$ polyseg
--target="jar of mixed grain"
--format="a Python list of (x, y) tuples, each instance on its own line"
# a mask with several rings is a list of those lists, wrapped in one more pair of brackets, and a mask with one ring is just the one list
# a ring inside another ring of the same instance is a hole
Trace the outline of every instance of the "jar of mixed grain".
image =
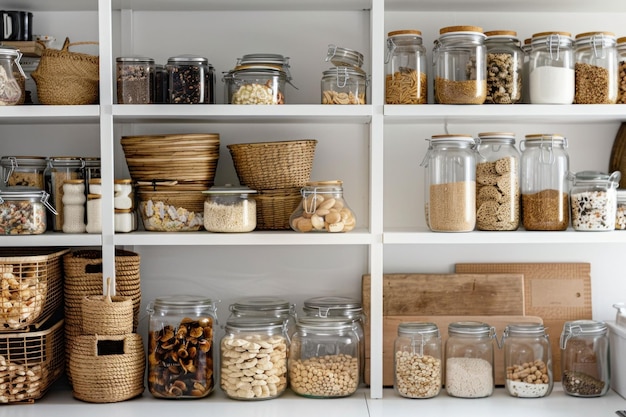
[(486, 323), (470, 321), (450, 323), (448, 327), (448, 338), (445, 345), (445, 385), (448, 395), (455, 397), (468, 398), (480, 398), (492, 395), (494, 388), (494, 349), (493, 340), (495, 336), (495, 329)]
[(282, 66), (266, 64), (263, 65), (253, 64), (247, 65), (239, 65), (224, 75), (223, 79), (225, 83), (226, 102), (230, 104), (259, 105), (272, 105), (285, 104), (285, 87), (287, 76)]
[(356, 217), (354, 213), (350, 208), (344, 198), (343, 193), (343, 182), (340, 180), (331, 180), (329, 181), (321, 181), (309, 182), (301, 189), (302, 201), (290, 217), (290, 225), (293, 230), (300, 232), (329, 232), (333, 233), (348, 232), (354, 229), (356, 225)]
[(452, 26), (440, 29), (440, 36), (436, 41), (433, 51), (434, 73), (435, 78), (434, 87), (435, 99), (438, 104), (483, 104), (487, 98), (486, 56), (485, 37), (482, 28), (474, 26)]
[(573, 40), (570, 32), (540, 32), (532, 35), (530, 63), (529, 67), (530, 77), (530, 104), (573, 104), (575, 92), (575, 64)]
[(347, 67), (333, 67), (323, 72), (323, 76), (321, 82), (321, 104), (366, 104), (367, 100), (366, 90), (367, 88), (367, 80), (365, 72), (358, 68)]
[(422, 164), (425, 168), (425, 209), (427, 224), (432, 231), (441, 232), (468, 232), (474, 229), (476, 222), (476, 154), (474, 149), (475, 143), (474, 138), (470, 135), (435, 135), (429, 140), (430, 144)]
[(47, 227), (47, 210), (54, 216), (58, 213), (49, 201), (49, 194), (42, 190), (31, 187), (16, 186), (9, 189), (0, 189), (0, 235), (28, 235), (41, 234), (45, 232)]
[(584, 231), (607, 231), (615, 229), (615, 225), (617, 205), (617, 189), (622, 174), (618, 170), (610, 174), (594, 171), (583, 171), (575, 174), (574, 180), (570, 193), (570, 203), (572, 224), (573, 230)]
[(626, 230), (626, 190), (622, 189), (618, 189), (616, 192), (616, 200), (617, 204), (616, 211), (615, 230)]
[(228, 307), (231, 313), (230, 318), (251, 318), (278, 319), (284, 323), (287, 335), (291, 338), (295, 330), (297, 316), (295, 308), (295, 304), (291, 303), (287, 300), (274, 296), (251, 296), (237, 300)]
[(520, 46), (516, 31), (502, 30), (486, 32), (485, 45), (487, 49), (487, 95), (485, 103), (498, 104), (512, 104), (520, 102), (522, 98), (522, 88), (523, 78), (522, 74), (523, 60), (523, 52)]
[(524, 398), (536, 398), (548, 396), (551, 392), (553, 387), (552, 360), (552, 353), (549, 339), (543, 324), (529, 323), (507, 324), (502, 339), (502, 347), (504, 351), (505, 373), (505, 387), (510, 396)]
[(385, 98), (386, 104), (427, 104), (426, 50), (422, 42), (422, 33), (418, 30), (399, 30), (388, 33), (387, 44), (387, 52), (385, 61), (386, 67)]
[(618, 64), (616, 35), (611, 32), (589, 32), (575, 35), (575, 95), (574, 104), (615, 104), (618, 96)]
[(403, 322), (398, 325), (397, 334), (394, 344), (394, 389), (400, 396), (408, 398), (431, 398), (437, 396), (440, 392), (442, 384), (442, 345), (438, 327), (435, 323), (415, 322)]
[(155, 81), (155, 66), (154, 59), (146, 57), (117, 57), (116, 62), (117, 96), (117, 104), (150, 104), (155, 102), (154, 93), (155, 89), (154, 85)]
[(560, 231), (566, 230), (569, 225), (569, 156), (567, 152), (568, 141), (564, 136), (556, 134), (529, 134), (520, 142), (521, 158), (521, 164), (522, 224), (526, 230)]
[(617, 82), (618, 86), (618, 97), (616, 101), (617, 104), (626, 104), (626, 37), (621, 37), (616, 40), (616, 45), (618, 57), (618, 78)]
[(576, 320), (566, 322), (563, 327), (560, 340), (561, 356), (562, 384), (564, 392), (569, 395), (579, 397), (597, 397), (605, 395), (609, 389), (609, 358), (608, 354), (609, 344), (608, 328), (605, 322), (590, 320)]
[(210, 65), (207, 58), (194, 55), (180, 55), (168, 58), (166, 67), (168, 74), (168, 103), (173, 104), (211, 104), (212, 75), (210, 69)]
[(207, 196), (204, 205), (204, 226), (207, 231), (212, 232), (248, 232), (253, 231), (256, 227), (257, 222), (256, 215), (256, 200), (250, 195), (256, 193), (256, 190), (252, 190), (247, 187), (235, 187), (228, 184), (225, 186), (213, 186), (209, 190), (204, 192)]
[(45, 188), (44, 181), (44, 172), (47, 165), (46, 157), (36, 156), (5, 156), (0, 159), (0, 166), (2, 170), (2, 186), (6, 187), (19, 186), (23, 186), (34, 187), (42, 190)]
[(20, 64), (19, 64), (22, 54), (19, 50), (9, 47), (0, 47), (0, 68), (2, 69), (0, 72), (0, 106), (6, 106), (19, 104), (23, 99), (23, 92), (20, 83), (15, 75), (14, 70), (17, 66), (19, 76), (23, 77), (24, 81), (27, 78)]
[(52, 200), (52, 205), (58, 210), (58, 215), (49, 218), (48, 225), (51, 225), (54, 231), (61, 232), (64, 223), (63, 198), (63, 185), (65, 181), (70, 180), (83, 179), (85, 174), (85, 159), (78, 157), (52, 157), (48, 159), (48, 166), (44, 172), (44, 176), (46, 185), (46, 191), (49, 193)]

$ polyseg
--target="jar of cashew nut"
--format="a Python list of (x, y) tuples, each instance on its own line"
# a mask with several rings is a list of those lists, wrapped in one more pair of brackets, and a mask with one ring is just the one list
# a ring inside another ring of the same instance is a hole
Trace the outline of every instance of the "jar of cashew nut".
[(301, 193), (303, 198), (298, 207), (290, 217), (290, 224), (293, 230), (300, 232), (307, 232), (314, 231), (335, 233), (336, 232), (347, 232), (353, 230), (356, 225), (356, 217), (344, 199), (343, 194), (343, 182), (339, 180), (309, 182), (302, 188)]
[(287, 75), (281, 66), (269, 64), (257, 65), (239, 65), (224, 75), (223, 79), (225, 83), (226, 102), (230, 104), (239, 104), (250, 105), (257, 104), (266, 105), (285, 104), (285, 97), (284, 92), (287, 79)]
[(359, 68), (342, 66), (331, 68), (323, 72), (323, 76), (321, 82), (321, 104), (366, 104), (367, 100), (366, 94), (367, 80), (365, 72)]

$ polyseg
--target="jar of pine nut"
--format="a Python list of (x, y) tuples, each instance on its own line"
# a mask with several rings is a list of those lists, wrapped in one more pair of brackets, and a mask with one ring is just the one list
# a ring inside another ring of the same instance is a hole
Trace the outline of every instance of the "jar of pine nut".
[(575, 50), (575, 95), (574, 104), (615, 104), (618, 96), (618, 64), (616, 35), (611, 32), (589, 32), (576, 35)]
[(506, 30), (485, 32), (486, 37), (485, 42), (487, 50), (487, 95), (485, 103), (498, 104), (513, 104), (521, 101), (522, 97), (522, 79), (523, 53), (517, 37), (517, 32)]
[(422, 42), (422, 33), (418, 30), (399, 30), (388, 33), (387, 44), (388, 49), (385, 60), (386, 68), (385, 99), (386, 104), (427, 104), (426, 50)]
[(343, 66), (341, 67), (333, 67), (323, 72), (323, 76), (321, 82), (321, 104), (351, 104), (362, 105), (367, 103), (367, 78), (365, 72), (359, 68), (355, 68)]
[(531, 54), (529, 70), (530, 74), (530, 104), (573, 104), (575, 92), (575, 64), (573, 40), (570, 32), (541, 32), (532, 35), (531, 46)]
[(617, 40), (618, 66), (618, 97), (616, 101), (617, 104), (626, 104), (626, 37), (621, 37), (617, 39)]

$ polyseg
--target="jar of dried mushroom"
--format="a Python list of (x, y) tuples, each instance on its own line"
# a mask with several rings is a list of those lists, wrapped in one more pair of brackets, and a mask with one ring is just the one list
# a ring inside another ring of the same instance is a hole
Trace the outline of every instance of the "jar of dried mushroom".
[(332, 180), (328, 181), (322, 181), (308, 182), (301, 190), (302, 200), (294, 212), (290, 215), (290, 225), (293, 230), (300, 232), (311, 232), (311, 231), (336, 233), (341, 232), (348, 232), (354, 229), (356, 225), (356, 216), (350, 208), (343, 196), (343, 182), (340, 180)]
[(520, 223), (520, 154), (515, 146), (515, 134), (504, 132), (486, 132), (478, 134), (476, 173), (476, 226), (478, 230), (494, 231), (501, 230), (516, 230)]
[(239, 65), (224, 75), (226, 102), (230, 104), (259, 105), (272, 105), (285, 104), (285, 86), (287, 79), (287, 75), (281, 65), (264, 64), (262, 65), (252, 64), (246, 65)]
[(49, 201), (49, 194), (42, 190), (31, 187), (16, 186), (9, 189), (0, 189), (0, 235), (24, 235), (41, 234), (45, 232), (47, 227), (47, 210), (54, 216), (58, 213)]
[(626, 104), (626, 37), (621, 37), (616, 40), (616, 45), (618, 57), (618, 78), (617, 82), (618, 86), (618, 97), (616, 101), (617, 104)]
[(399, 30), (388, 33), (387, 44), (388, 49), (385, 61), (386, 67), (385, 100), (386, 104), (427, 104), (426, 50), (422, 42), (422, 33), (418, 30)]
[(452, 26), (440, 29), (440, 36), (435, 42), (433, 51), (434, 73), (435, 78), (434, 87), (435, 99), (438, 104), (483, 104), (487, 98), (486, 56), (485, 37), (482, 28), (474, 26)]
[(522, 224), (526, 230), (560, 231), (566, 230), (569, 225), (569, 156), (567, 152), (568, 141), (564, 136), (556, 134), (529, 134), (520, 142), (521, 158), (521, 166)]
[(2, 170), (2, 186), (8, 187), (17, 186), (23, 186), (34, 187), (42, 190), (45, 188), (44, 177), (44, 172), (47, 165), (47, 161), (45, 157), (35, 156), (5, 156), (0, 159), (0, 167)]
[(155, 64), (154, 59), (146, 57), (117, 57), (116, 62), (117, 98), (118, 104), (150, 104), (155, 102), (154, 93), (155, 89), (154, 85), (155, 81)]
[(435, 323), (419, 322), (401, 322), (398, 326), (396, 338), (394, 344), (394, 389), (400, 396), (408, 398), (431, 398), (437, 396), (440, 392), (442, 384), (442, 343), (438, 327)]
[(498, 104), (512, 104), (520, 102), (522, 98), (522, 88), (523, 78), (522, 74), (523, 62), (523, 54), (516, 31), (500, 30), (497, 31), (484, 32), (486, 36), (485, 43), (487, 50), (487, 95), (485, 103)]
[(249, 318), (280, 319), (284, 324), (287, 335), (291, 337), (295, 331), (296, 315), (295, 304), (291, 303), (287, 300), (276, 296), (250, 296), (238, 300), (229, 306), (231, 314), (229, 318)]
[(166, 67), (168, 74), (168, 103), (173, 104), (212, 104), (211, 100), (212, 76), (208, 59), (204, 57), (193, 55), (180, 55), (178, 56), (170, 57), (167, 62)]
[(502, 345), (505, 365), (505, 387), (510, 396), (524, 398), (536, 398), (548, 396), (551, 392), (553, 387), (552, 360), (552, 353), (549, 339), (543, 324), (533, 323), (508, 324), (503, 332)]
[(610, 32), (589, 32), (576, 35), (575, 40), (575, 95), (574, 104), (615, 104), (618, 96), (618, 71), (617, 44), (615, 33)]
[(476, 222), (476, 154), (474, 149), (475, 141), (471, 135), (434, 135), (429, 141), (429, 148), (422, 162), (425, 169), (425, 210), (427, 224), (432, 231), (441, 232), (466, 232), (474, 230)]
[(251, 195), (256, 193), (256, 191), (244, 186), (238, 188), (228, 184), (224, 186), (214, 186), (204, 193), (208, 195), (204, 203), (204, 227), (208, 232), (236, 233), (253, 231), (256, 227), (256, 202)]
[(582, 171), (575, 174), (572, 187), (570, 193), (570, 203), (572, 224), (573, 230), (584, 231), (607, 231), (615, 229), (615, 225), (617, 205), (617, 189), (622, 174), (618, 170), (610, 174), (594, 171)]
[(564, 392), (569, 395), (579, 397), (597, 397), (605, 395), (608, 391), (610, 382), (609, 371), (609, 339), (607, 326), (605, 322), (590, 320), (577, 320), (564, 323), (560, 340), (561, 356), (562, 384)]
[(48, 224), (51, 224), (54, 231), (61, 232), (64, 223), (63, 202), (63, 185), (65, 181), (80, 179), (84, 178), (85, 172), (85, 159), (78, 157), (50, 157), (48, 160), (48, 166), (44, 173), (46, 186), (46, 190), (50, 195), (53, 205), (57, 210), (59, 214), (51, 218)]
[(531, 46), (531, 53), (529, 69), (530, 93), (530, 104), (573, 104), (575, 93), (575, 62), (573, 46), (573, 40), (570, 32), (541, 32), (532, 35)]
[(367, 100), (367, 78), (365, 72), (358, 68), (342, 66), (343, 67), (333, 67), (323, 72), (323, 76), (321, 82), (321, 104), (366, 104)]
[(216, 305), (212, 299), (194, 295), (175, 295), (160, 297), (151, 302), (146, 309), (150, 316), (149, 327), (148, 358), (148, 388), (153, 397), (174, 399), (207, 397), (214, 389), (215, 368), (214, 345), (214, 327), (216, 323)]
[(19, 62), (23, 54), (18, 49), (7, 47), (0, 47), (0, 105), (17, 105), (23, 98), (23, 92), (20, 83), (16, 78), (14, 72), (14, 68), (18, 68), (19, 74), (23, 79), (27, 78)]

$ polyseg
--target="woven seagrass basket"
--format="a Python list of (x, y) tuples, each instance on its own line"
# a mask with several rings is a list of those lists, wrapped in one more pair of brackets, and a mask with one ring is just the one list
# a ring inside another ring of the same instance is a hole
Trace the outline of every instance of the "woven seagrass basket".
[(133, 321), (134, 315), (132, 298), (123, 296), (110, 296), (110, 278), (107, 278), (107, 294), (104, 296), (85, 296), (82, 300), (81, 306), (82, 316), (82, 333), (92, 335), (96, 334), (103, 335), (121, 335), (133, 332)]
[(257, 230), (286, 230), (291, 229), (289, 221), (291, 215), (297, 208), (302, 199), (300, 188), (288, 188), (290, 189), (272, 190), (262, 190), (252, 197), (256, 200), (257, 214)]

